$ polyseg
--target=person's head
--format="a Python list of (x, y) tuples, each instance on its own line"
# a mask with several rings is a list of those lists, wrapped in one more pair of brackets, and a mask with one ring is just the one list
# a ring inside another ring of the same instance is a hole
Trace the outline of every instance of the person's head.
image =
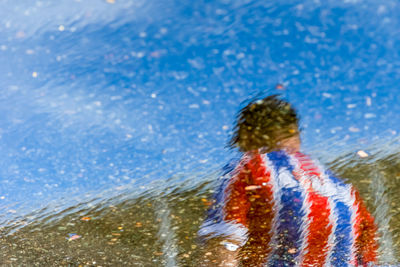
[(263, 99), (250, 102), (247, 106), (242, 109), (237, 116), (237, 122), (234, 128), (233, 136), (230, 141), (230, 146), (233, 147), (237, 146), (242, 152), (253, 151), (261, 148), (263, 152), (269, 152), (284, 149), (297, 152), (300, 148), (299, 129), (299, 119), (293, 107), (287, 102), (279, 98), (278, 95), (272, 95)]

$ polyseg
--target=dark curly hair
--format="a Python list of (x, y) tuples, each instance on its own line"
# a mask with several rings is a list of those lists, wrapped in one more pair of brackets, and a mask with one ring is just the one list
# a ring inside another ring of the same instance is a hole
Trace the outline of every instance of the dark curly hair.
[(287, 102), (279, 98), (279, 95), (272, 95), (260, 100), (253, 100), (237, 114), (237, 122), (234, 128), (233, 134), (229, 144), (230, 147), (238, 147), (242, 152), (250, 151), (262, 148), (267, 152), (275, 150), (279, 141), (290, 137), (296, 135), (299, 131), (298, 127), (299, 119), (294, 108)]

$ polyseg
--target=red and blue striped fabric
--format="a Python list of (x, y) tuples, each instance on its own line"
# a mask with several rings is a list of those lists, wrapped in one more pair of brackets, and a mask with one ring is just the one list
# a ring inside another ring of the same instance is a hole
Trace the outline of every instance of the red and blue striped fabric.
[(228, 172), (216, 197), (216, 202), (199, 233), (208, 237), (223, 236), (240, 246), (239, 256), (243, 265), (248, 266), (369, 266), (376, 262), (377, 254), (376, 228), (373, 218), (367, 210), (357, 191), (350, 185), (346, 184), (302, 153), (288, 154), (282, 151), (265, 154), (253, 153), (245, 154), (238, 164)]

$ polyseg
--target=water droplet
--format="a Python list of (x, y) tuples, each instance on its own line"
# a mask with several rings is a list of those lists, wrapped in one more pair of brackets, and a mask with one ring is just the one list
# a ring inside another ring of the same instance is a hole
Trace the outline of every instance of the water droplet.
[(349, 131), (352, 132), (358, 132), (361, 130), (358, 128), (353, 126), (349, 128)]
[(369, 156), (370, 155), (366, 152), (362, 150), (359, 150), (357, 153), (358, 156), (362, 158), (365, 158)]

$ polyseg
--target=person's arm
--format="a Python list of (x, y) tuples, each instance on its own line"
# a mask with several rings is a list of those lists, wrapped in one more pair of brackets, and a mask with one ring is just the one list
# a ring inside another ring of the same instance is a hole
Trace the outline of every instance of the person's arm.
[(237, 257), (238, 255), (239, 246), (235, 244), (225, 240), (221, 238), (214, 238), (207, 241), (205, 248), (205, 252), (200, 267), (234, 267), (239, 266), (239, 262)]
[(355, 231), (356, 229), (356, 240), (357, 258), (358, 264), (362, 266), (366, 266), (371, 263), (376, 263), (377, 259), (378, 242), (377, 241), (377, 227), (374, 221), (373, 217), (368, 211), (366, 206), (362, 200), (358, 191), (353, 189), (355, 200), (355, 204), (357, 209), (356, 224)]
[(251, 172), (246, 164), (242, 162), (233, 172), (233, 174), (224, 190), (223, 206), (221, 212), (222, 212), (223, 222), (220, 223), (220, 226), (224, 227), (226, 231), (226, 235), (208, 240), (206, 246), (206, 251), (203, 258), (203, 266), (238, 266), (238, 261), (237, 257), (242, 242), (245, 237), (247, 224), (247, 214), (250, 206), (245, 189), (250, 178)]

